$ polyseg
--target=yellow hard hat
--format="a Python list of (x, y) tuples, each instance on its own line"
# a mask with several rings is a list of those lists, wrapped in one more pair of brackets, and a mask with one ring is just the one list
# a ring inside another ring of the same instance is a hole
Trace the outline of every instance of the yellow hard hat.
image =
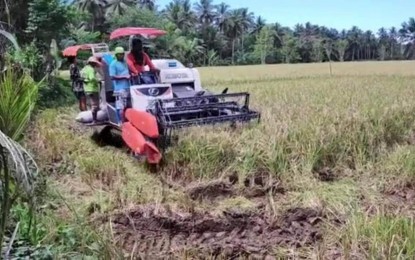
[(116, 47), (115, 50), (115, 55), (118, 54), (124, 54), (125, 52), (124, 48), (122, 47)]

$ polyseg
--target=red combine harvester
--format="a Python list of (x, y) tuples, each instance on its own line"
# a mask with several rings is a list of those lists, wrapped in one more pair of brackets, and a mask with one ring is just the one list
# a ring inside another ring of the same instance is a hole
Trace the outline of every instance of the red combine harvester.
[[(102, 60), (105, 78), (101, 94), (101, 101), (100, 110), (98, 114), (99, 124), (107, 126), (105, 131), (114, 129), (120, 132), (124, 142), (135, 155), (144, 156), (149, 164), (158, 164), (162, 158), (162, 152), (169, 146), (174, 130), (186, 127), (224, 123), (248, 122), (252, 120), (260, 120), (260, 113), (249, 108), (249, 102), (250, 94), (245, 92), (235, 93), (227, 93), (227, 88), (220, 94), (212, 93), (202, 87), (199, 71), (191, 66), (187, 67), (175, 59), (152, 59), (153, 64), (161, 71), (158, 76), (146, 70), (140, 77), (139, 84), (132, 84), (130, 88), (131, 107), (125, 109), (125, 122), (118, 123), (114, 100), (111, 93), (112, 89), (112, 82), (109, 77), (108, 67), (113, 56), (105, 43), (71, 46), (64, 50), (64, 56), (75, 56), (79, 50), (91, 49), (93, 54)], [(110, 38), (112, 40), (123, 37), (130, 37), (138, 36), (148, 39), (154, 39), (167, 33), (159, 29), (130, 27), (118, 29), (111, 33)], [(92, 119), (91, 111), (79, 113), (77, 121), (85, 123)]]

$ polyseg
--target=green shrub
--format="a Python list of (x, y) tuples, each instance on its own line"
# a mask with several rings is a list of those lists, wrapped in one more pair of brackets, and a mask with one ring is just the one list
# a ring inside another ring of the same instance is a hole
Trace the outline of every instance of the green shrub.
[(51, 77), (44, 86), (40, 88), (39, 92), (38, 109), (52, 108), (56, 107), (60, 107), (74, 104), (76, 100), (71, 90), (71, 86), (69, 82), (65, 80), (58, 77)]

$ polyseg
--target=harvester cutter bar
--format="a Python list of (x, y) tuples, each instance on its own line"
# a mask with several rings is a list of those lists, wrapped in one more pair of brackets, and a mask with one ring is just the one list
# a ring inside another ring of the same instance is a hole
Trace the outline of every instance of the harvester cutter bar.
[[(260, 114), (255, 111), (249, 110), (249, 93), (243, 92), (241, 93), (236, 93), (198, 96), (157, 100), (155, 105), (156, 113), (160, 126), (165, 130), (170, 129), (174, 129), (193, 126), (196, 125), (203, 125), (230, 122), (245, 122), (254, 119), (260, 119)], [(239, 105), (237, 101), (223, 101), (230, 98), (237, 98), (244, 99), (243, 104)], [(168, 104), (173, 104), (173, 106), (166, 105)], [(205, 101), (209, 103), (201, 103)]]
[(192, 101), (200, 101), (205, 99), (218, 98), (245, 98), (245, 105), (249, 105), (249, 98), (250, 94), (247, 92), (239, 92), (237, 93), (217, 94), (205, 95), (199, 96), (185, 97), (181, 97), (168, 99), (158, 100), (159, 102), (157, 103), (162, 104), (173, 102)]
[(211, 125), (219, 123), (234, 122), (245, 122), (249, 121), (253, 119), (259, 119), (259, 114), (256, 112), (248, 112), (250, 113), (241, 114), (229, 115), (215, 116), (200, 118), (185, 120), (166, 122), (166, 124), (161, 124), (165, 128), (171, 128), (175, 129), (180, 128), (193, 126), (198, 125)]
[(223, 102), (222, 103), (218, 103), (190, 104), (186, 104), (181, 106), (171, 107), (167, 107), (163, 109), (169, 114), (172, 113), (191, 110), (207, 110), (217, 108), (237, 109), (239, 109), (237, 102)]

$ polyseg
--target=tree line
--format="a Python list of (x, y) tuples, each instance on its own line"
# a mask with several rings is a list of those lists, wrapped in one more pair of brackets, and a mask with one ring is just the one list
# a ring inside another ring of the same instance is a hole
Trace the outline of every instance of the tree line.
[(411, 18), (402, 23), (400, 27), (380, 28), (377, 32), (365, 31), (355, 26), (349, 29), (339, 30), (325, 26), (311, 23), (299, 24), (291, 28), (278, 23), (269, 23), (246, 8), (234, 8), (223, 2), (218, 4), (212, 0), (200, 0), (194, 3), (189, 0), (172, 0), (167, 6), (158, 6), (156, 0), (74, 0), (70, 1), (50, 0), (4, 0), (6, 7), (0, 8), (0, 25), (17, 35), (20, 41), (35, 44), (37, 48), (46, 50), (52, 39), (56, 40), (61, 49), (74, 44), (108, 41), (108, 34), (114, 29), (126, 26), (158, 27), (167, 31), (168, 35), (152, 42), (154, 48), (149, 49), (150, 55), (175, 57), (183, 62), (191, 62), (197, 65), (216, 65), (272, 63), (286, 63), (338, 61), (387, 60), (411, 59), (414, 53), (415, 19)]

